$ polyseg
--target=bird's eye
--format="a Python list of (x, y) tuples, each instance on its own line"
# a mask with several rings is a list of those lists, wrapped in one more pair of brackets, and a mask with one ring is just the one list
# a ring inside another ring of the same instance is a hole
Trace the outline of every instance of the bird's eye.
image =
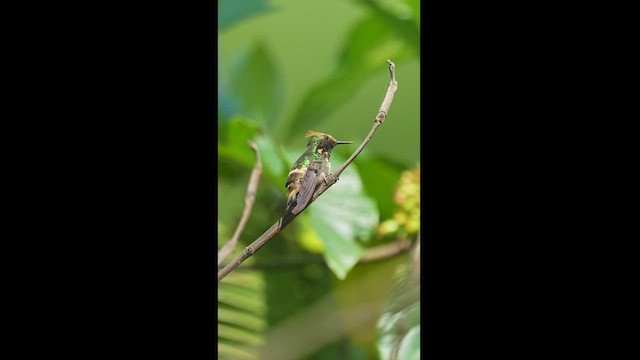
[(328, 136), (325, 135), (324, 138), (324, 140), (328, 140)]

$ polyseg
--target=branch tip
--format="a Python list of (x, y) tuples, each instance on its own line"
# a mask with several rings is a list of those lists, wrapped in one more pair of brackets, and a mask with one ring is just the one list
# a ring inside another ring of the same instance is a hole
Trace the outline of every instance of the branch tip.
[(396, 82), (395, 75), (395, 65), (389, 58), (387, 61), (388, 65), (389, 63), (389, 68), (391, 75), (391, 80), (394, 82)]

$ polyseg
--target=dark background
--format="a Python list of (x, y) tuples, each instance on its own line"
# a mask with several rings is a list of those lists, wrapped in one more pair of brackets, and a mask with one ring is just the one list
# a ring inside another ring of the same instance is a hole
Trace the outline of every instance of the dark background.
[[(27, 214), (28, 222), (19, 226), (15, 243), (26, 250), (27, 257), (12, 269), (21, 290), (14, 293), (20, 308), (15, 333), (34, 337), (27, 349), (80, 358), (129, 355), (140, 357), (207, 358), (215, 355), (214, 211), (216, 42), (215, 6), (112, 3), (102, 5), (36, 8), (15, 31), (20, 37), (14, 56), (21, 67), (13, 93), (33, 94), (17, 114), (28, 134), (13, 151), (25, 158), (19, 162), (17, 200), (13, 214)], [(599, 282), (589, 257), (581, 256), (594, 222), (585, 223), (582, 215), (588, 205), (582, 171), (592, 150), (585, 132), (591, 131), (598, 104), (584, 99), (594, 85), (581, 64), (590, 32), (571, 16), (573, 9), (528, 6), (442, 5), (423, 4), (422, 52), (423, 86), (422, 163), (425, 172), (422, 204), (426, 227), (423, 238), (423, 351), (428, 358), (454, 358), (464, 353), (517, 357), (521, 354), (573, 353), (585, 344), (583, 335), (599, 331), (583, 305)], [(454, 115), (458, 122), (437, 121)], [(459, 239), (452, 243), (437, 240), (445, 237)]]

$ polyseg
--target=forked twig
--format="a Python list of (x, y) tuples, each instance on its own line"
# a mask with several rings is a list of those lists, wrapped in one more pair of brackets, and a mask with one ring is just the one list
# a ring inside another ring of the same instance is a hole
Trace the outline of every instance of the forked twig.
[(248, 185), (245, 200), (245, 205), (241, 219), (232, 237), (218, 252), (218, 266), (229, 256), (236, 246), (239, 238), (247, 222), (255, 201), (258, 185), (262, 170), (262, 163), (260, 153), (258, 147), (253, 141), (249, 140), (248, 145), (254, 150), (256, 157), (256, 163), (252, 171)]

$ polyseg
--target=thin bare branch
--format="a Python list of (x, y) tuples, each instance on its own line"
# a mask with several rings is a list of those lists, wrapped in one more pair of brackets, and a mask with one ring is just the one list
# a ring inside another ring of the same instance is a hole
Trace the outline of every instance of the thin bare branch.
[[(402, 253), (413, 251), (415, 241), (404, 238), (400, 238), (393, 242), (380, 245), (367, 249), (358, 262), (363, 263), (382, 261)], [(256, 269), (283, 269), (300, 267), (311, 264), (324, 264), (325, 261), (321, 255), (300, 256), (292, 258), (280, 259), (273, 262), (262, 262), (254, 264), (245, 264), (236, 271)]]
[(390, 60), (386, 60), (389, 64), (390, 73), (391, 77), (391, 81), (383, 102), (379, 110), (376, 120), (381, 123), (385, 120), (387, 114), (393, 100), (394, 94), (397, 88), (397, 82), (395, 76), (395, 64)]
[(322, 184), (318, 188), (309, 204), (312, 202), (338, 180), (339, 176), (346, 167), (355, 159), (368, 143), (378, 128), (385, 120), (394, 97), (395, 92), (397, 89), (398, 84), (395, 77), (395, 65), (391, 60), (387, 60), (389, 67), (391, 79), (386, 93), (379, 111), (374, 122), (373, 126), (364, 140), (352, 155), (347, 159), (343, 165), (338, 168), (335, 172), (328, 176), (327, 184)]
[(253, 141), (249, 140), (248, 145), (254, 150), (256, 157), (256, 163), (252, 171), (248, 185), (245, 200), (245, 205), (241, 219), (232, 237), (218, 252), (218, 266), (228, 257), (235, 248), (238, 242), (240, 235), (244, 229), (252, 210), (253, 205), (255, 202), (256, 195), (259, 182), (262, 171), (262, 163), (260, 153), (258, 147)]
[(408, 239), (399, 239), (391, 243), (381, 245), (368, 249), (366, 253), (361, 257), (359, 262), (363, 263), (376, 261), (385, 259), (396, 255), (402, 252), (409, 250), (412, 244), (412, 241)]
[(395, 65), (391, 60), (387, 60), (389, 67), (391, 77), (391, 81), (379, 111), (377, 115), (372, 128), (367, 136), (358, 148), (340, 168), (332, 174), (327, 177), (327, 183), (319, 185), (312, 198), (300, 212), (296, 214), (288, 212), (252, 243), (245, 248), (243, 252), (218, 272), (218, 281), (220, 281), (229, 273), (238, 266), (245, 260), (252, 255), (274, 236), (280, 232), (285, 227), (307, 207), (338, 180), (340, 174), (355, 158), (364, 148), (370, 140), (377, 129), (385, 120), (395, 92), (397, 88), (397, 82), (395, 76)]

